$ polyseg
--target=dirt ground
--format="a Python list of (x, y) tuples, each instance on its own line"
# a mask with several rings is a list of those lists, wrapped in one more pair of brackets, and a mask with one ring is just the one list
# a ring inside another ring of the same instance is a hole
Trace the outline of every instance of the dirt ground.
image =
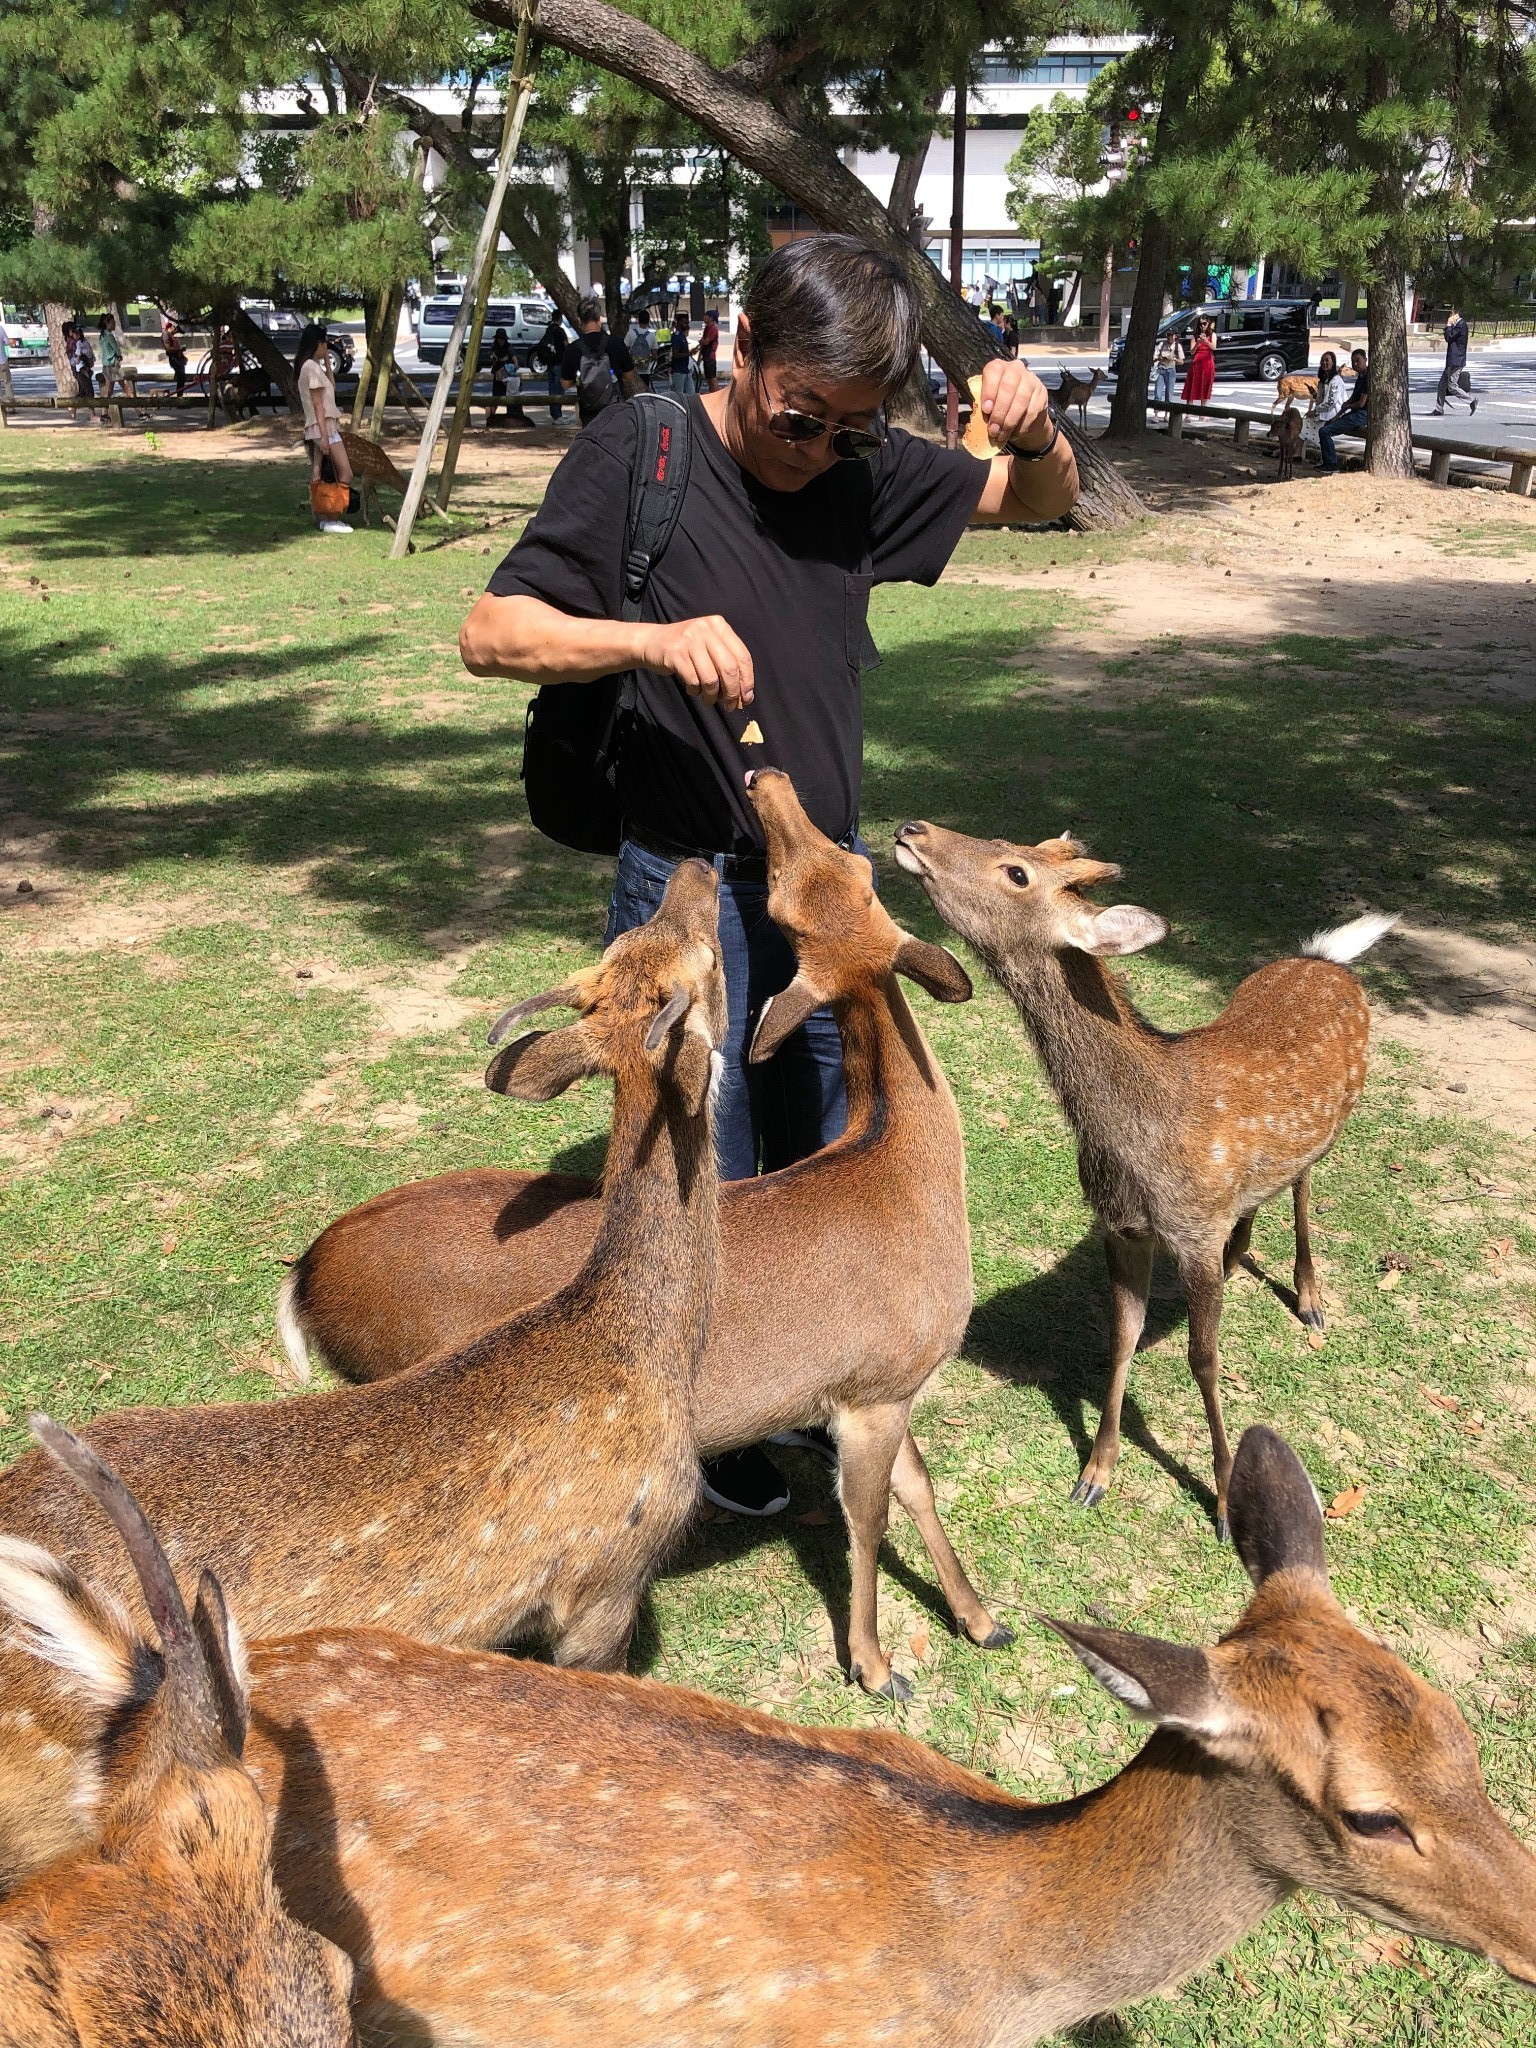
[[(1282, 486), (1261, 440), (1239, 451), (1225, 434), (1194, 434), (1176, 443), (1154, 434), (1133, 452), (1115, 455), (1158, 521), (1137, 536), (1050, 535), (1051, 559), (1040, 567), (951, 566), (945, 580), (1069, 589), (1076, 601), (1042, 657), (1053, 688), (1106, 700), (1200, 680), (1211, 664), (1269, 660), (1274, 637), (1294, 632), (1371, 643), (1401, 666), (1405, 702), (1417, 710), (1493, 699), (1536, 704), (1536, 500), (1512, 496), (1500, 482), (1384, 483), (1356, 470), (1329, 478), (1310, 468)], [(1438, 1111), (1450, 1106), (1525, 1137), (1536, 1131), (1536, 940), (1511, 930), (1507, 944), (1407, 921), (1386, 941), (1414, 989), (1410, 999), (1378, 1015), (1379, 1028), (1425, 1058)], [(472, 528), (446, 544), (470, 554), (495, 553), (538, 502), (546, 478), (572, 439), (568, 429), (498, 429), (490, 436), (477, 426), (465, 436), (453, 508)], [(265, 419), (210, 433), (187, 425), (155, 434), (159, 454), (170, 461), (303, 463), (301, 436), (285, 422)], [(1117, 672), (1125, 657), (1166, 646), (1171, 667), (1150, 680)], [(390, 431), (383, 445), (405, 472), (417, 446), (408, 431)], [(445, 545), (436, 521), (417, 526), (420, 546)]]

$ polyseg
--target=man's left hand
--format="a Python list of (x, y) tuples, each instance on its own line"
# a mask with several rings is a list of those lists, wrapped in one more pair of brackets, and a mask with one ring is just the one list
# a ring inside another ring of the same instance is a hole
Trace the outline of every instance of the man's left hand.
[(979, 405), (987, 420), (989, 440), (998, 450), (1012, 442), (1027, 448), (1042, 447), (1050, 440), (1049, 396), (1040, 379), (1021, 362), (996, 358), (989, 360), (982, 371)]

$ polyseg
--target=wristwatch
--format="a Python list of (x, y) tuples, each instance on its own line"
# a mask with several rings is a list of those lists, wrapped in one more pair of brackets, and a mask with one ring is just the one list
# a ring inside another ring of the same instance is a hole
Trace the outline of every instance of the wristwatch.
[(1050, 439), (1041, 448), (1032, 450), (1020, 446), (1012, 442), (1005, 444), (1005, 452), (1018, 459), (1031, 462), (1039, 460), (1050, 453), (1056, 444), (1060, 431), (1059, 423), (1052, 415), (1052, 433)]

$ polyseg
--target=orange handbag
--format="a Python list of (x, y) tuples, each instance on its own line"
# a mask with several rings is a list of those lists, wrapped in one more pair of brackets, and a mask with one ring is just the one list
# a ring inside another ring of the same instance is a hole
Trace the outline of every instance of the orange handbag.
[(339, 518), (345, 516), (349, 507), (349, 489), (347, 485), (337, 482), (312, 481), (309, 487), (312, 509), (316, 518)]

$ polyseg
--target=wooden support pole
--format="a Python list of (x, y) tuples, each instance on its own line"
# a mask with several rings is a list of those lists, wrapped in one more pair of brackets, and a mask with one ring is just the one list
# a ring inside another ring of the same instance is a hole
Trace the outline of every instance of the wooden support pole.
[[(505, 127), (495, 177), (470, 271), (477, 278), (484, 268), (488, 251), (494, 252), (499, 231), (499, 220), (532, 87), (532, 42), (539, 0), (521, 0), (517, 38), (507, 92), (515, 95)], [(469, 303), (461, 300), (435, 387), (391, 548), (391, 559), (403, 559), (409, 552), (411, 530), (423, 504), (436, 440), (442, 424), (468, 322)]]
[(368, 438), (377, 443), (381, 437), (394, 355), (394, 340), (404, 299), (404, 283), (390, 289), (382, 323), (382, 337), (378, 361), (378, 372), (374, 390), (373, 408), (368, 430)]
[(1450, 470), (1451, 450), (1443, 448), (1437, 448), (1432, 451), (1429, 475), (1430, 483), (1437, 485), (1447, 484)]
[[(963, 71), (957, 78), (954, 90), (952, 161), (952, 193), (949, 246), (949, 266), (950, 282), (958, 296), (963, 290), (963, 260), (967, 105), (968, 81)], [(951, 449), (959, 445), (959, 387), (953, 378), (947, 376), (946, 419), (946, 443)]]
[[(469, 421), (487, 311), (492, 289), (500, 239), (499, 232), (491, 238), (484, 265), (475, 284), (474, 307), (446, 449), (436, 495), (440, 509), (447, 511), (453, 486), (463, 436)], [(514, 103), (509, 91), (502, 147), (506, 146), (506, 128), (513, 119)]]
[(1508, 489), (1516, 495), (1525, 496), (1530, 495), (1533, 476), (1536, 472), (1536, 466), (1529, 462), (1512, 462)]
[(1185, 408), (1179, 405), (1170, 405), (1168, 415), (1168, 434), (1170, 439), (1176, 439), (1181, 437), (1183, 433), (1184, 417)]
[(1240, 417), (1235, 421), (1234, 438), (1234, 446), (1239, 447), (1246, 447), (1249, 442), (1252, 420), (1247, 417)]

